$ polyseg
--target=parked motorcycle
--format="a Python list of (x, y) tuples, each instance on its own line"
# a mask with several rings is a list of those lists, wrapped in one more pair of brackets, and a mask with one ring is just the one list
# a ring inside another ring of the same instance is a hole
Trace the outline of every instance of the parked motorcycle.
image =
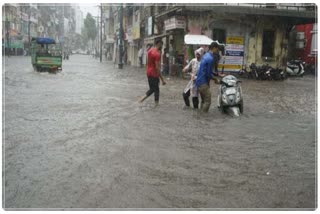
[(242, 91), (241, 87), (239, 83), (242, 83), (237, 78), (232, 75), (227, 75), (220, 80), (219, 94), (218, 97), (218, 108), (224, 113), (229, 113), (233, 115), (234, 116), (240, 116), (240, 113), (243, 113), (243, 104)]
[(255, 75), (254, 72), (252, 72), (251, 68), (250, 70), (246, 68), (248, 67), (244, 66), (243, 67), (243, 68), (238, 71), (238, 77), (241, 78), (251, 79), (255, 79)]
[(285, 70), (278, 68), (273, 68), (267, 64), (265, 64), (261, 66), (256, 66), (254, 62), (250, 66), (251, 71), (256, 79), (259, 80), (283, 80), (287, 78), (287, 74)]
[(262, 66), (256, 66), (255, 62), (254, 64), (253, 62), (250, 66), (251, 72), (253, 72), (255, 79), (260, 80), (266, 80), (268, 79), (270, 75), (270, 70), (268, 73), (269, 66), (264, 65)]
[(293, 76), (303, 76), (303, 75), (305, 71), (304, 72), (304, 67), (305, 63), (301, 60), (290, 60), (287, 64), (286, 71), (288, 75)]
[(253, 75), (252, 76), (256, 79), (258, 79), (258, 75), (259, 77), (258, 72), (258, 68), (255, 63), (252, 63), (249, 67), (251, 71), (251, 72)]
[(283, 80), (287, 78), (287, 74), (286, 73), (283, 69), (277, 68), (271, 68), (270, 71), (270, 76), (272, 80)]

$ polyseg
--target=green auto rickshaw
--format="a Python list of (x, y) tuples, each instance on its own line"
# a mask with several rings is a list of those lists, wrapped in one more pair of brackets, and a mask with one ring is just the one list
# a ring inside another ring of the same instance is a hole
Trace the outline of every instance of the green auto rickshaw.
[(47, 71), (56, 73), (57, 71), (61, 71), (62, 69), (62, 50), (61, 45), (60, 43), (56, 43), (54, 39), (50, 38), (32, 38), (31, 43), (31, 58), (33, 67), (35, 71)]

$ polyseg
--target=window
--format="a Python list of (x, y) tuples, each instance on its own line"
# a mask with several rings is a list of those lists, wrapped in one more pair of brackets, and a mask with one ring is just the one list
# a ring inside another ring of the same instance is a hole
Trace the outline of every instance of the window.
[(263, 32), (263, 36), (262, 57), (273, 57), (274, 53), (275, 34), (275, 31), (272, 31), (268, 30), (270, 31), (265, 31)]
[(213, 29), (213, 35), (212, 39), (215, 41), (216, 40), (218, 40), (219, 43), (221, 43), (225, 44), (226, 40), (226, 31), (223, 29)]

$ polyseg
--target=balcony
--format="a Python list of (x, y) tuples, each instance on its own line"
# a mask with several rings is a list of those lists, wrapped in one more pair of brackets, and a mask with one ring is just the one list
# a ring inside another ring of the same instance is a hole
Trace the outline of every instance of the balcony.
[(237, 3), (218, 3), (216, 4), (200, 4), (194, 5), (196, 4), (185, 4), (185, 9), (192, 11), (210, 11), (214, 10), (217, 12), (224, 11), (228, 12), (247, 13), (255, 14), (260, 15), (279, 15), (283, 14), (283, 16), (291, 15), (292, 16), (315, 16), (316, 6), (315, 4), (305, 3), (294, 3), (290, 4), (286, 3), (280, 4), (268, 3), (264, 4), (258, 3), (245, 4)]

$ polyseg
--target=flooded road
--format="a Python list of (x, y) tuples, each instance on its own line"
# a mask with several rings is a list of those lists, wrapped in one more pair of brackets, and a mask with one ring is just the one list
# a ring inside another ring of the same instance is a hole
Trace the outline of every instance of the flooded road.
[(14, 57), (6, 58), (3, 71), (4, 107), (4, 160), (3, 164), (4, 176), (4, 208), (67, 208), (150, 208), (192, 208), (197, 209), (238, 208), (299, 208), (314, 209), (316, 205), (316, 82), (313, 76), (289, 79), (283, 82), (243, 80), (242, 87), (244, 98), (244, 114), (237, 119), (223, 114), (216, 107), (217, 85), (211, 84), (212, 102), (208, 115), (202, 115), (191, 109), (183, 110), (182, 92), (188, 80), (169, 78), (166, 86), (160, 86), (160, 105), (154, 109), (154, 96), (150, 97), (141, 105), (138, 100), (148, 89), (145, 70), (127, 67), (122, 70), (117, 69), (112, 63), (100, 62), (90, 56), (80, 55), (72, 55), (69, 61), (64, 61), (62, 72), (57, 74), (39, 73), (33, 71), (29, 57)]

